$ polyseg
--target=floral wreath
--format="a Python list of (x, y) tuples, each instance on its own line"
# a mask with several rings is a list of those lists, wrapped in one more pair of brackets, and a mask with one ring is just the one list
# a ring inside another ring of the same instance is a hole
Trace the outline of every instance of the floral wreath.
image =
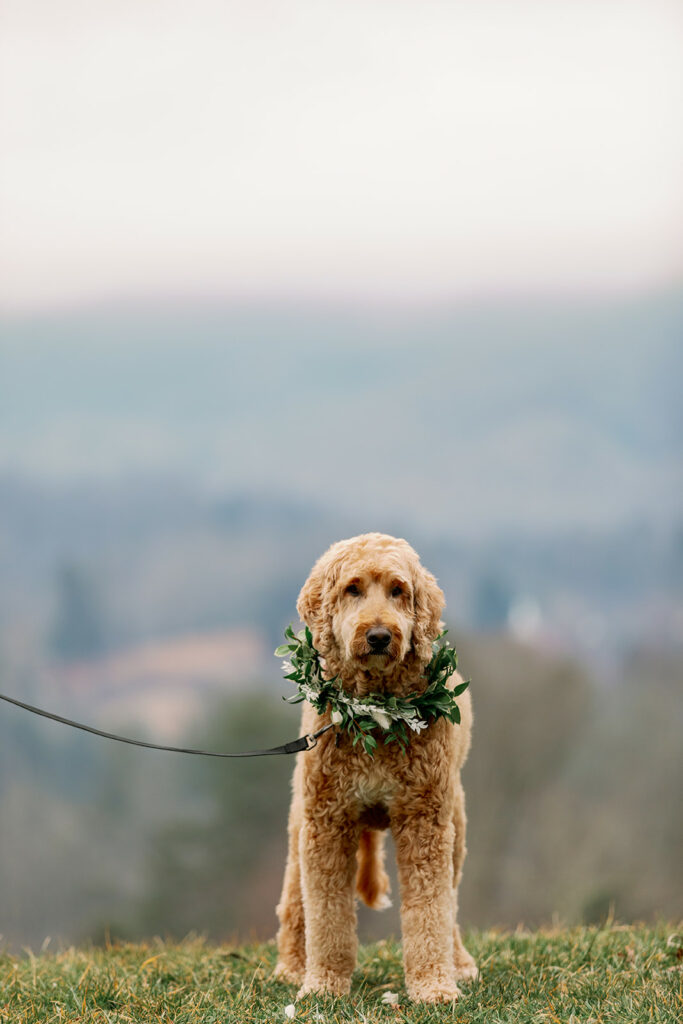
[(286, 643), (275, 649), (275, 657), (286, 657), (282, 664), (286, 679), (297, 684), (297, 694), (282, 698), (292, 705), (307, 700), (321, 715), (330, 707), (332, 723), (351, 734), (353, 746), (360, 742), (371, 757), (379, 741), (373, 733), (380, 729), (385, 745), (396, 741), (405, 753), (410, 740), (410, 731), (418, 733), (426, 729), (431, 722), (443, 716), (456, 725), (462, 720), (455, 698), (467, 689), (469, 681), (463, 682), (451, 690), (445, 684), (457, 667), (457, 651), (446, 641), (440, 644), (448, 631), (442, 632), (433, 643), (433, 655), (423, 674), (428, 683), (423, 693), (411, 693), (404, 697), (376, 694), (365, 697), (352, 697), (341, 688), (336, 677), (330, 680), (324, 679), (320, 656), (313, 644), (313, 638), (309, 627), (295, 634), (290, 623), (285, 631)]

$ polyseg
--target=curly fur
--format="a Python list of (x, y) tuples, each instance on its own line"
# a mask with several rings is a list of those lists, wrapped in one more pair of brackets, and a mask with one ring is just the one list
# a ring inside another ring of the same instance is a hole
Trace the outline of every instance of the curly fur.
[[(300, 984), (299, 997), (309, 992), (348, 993), (357, 951), (354, 887), (367, 905), (379, 909), (389, 905), (389, 881), (384, 868), (384, 830), (390, 829), (395, 843), (400, 887), (404, 961), (407, 990), (413, 1000), (432, 1002), (449, 1001), (460, 995), (456, 982), (477, 976), (476, 964), (463, 945), (457, 923), (457, 893), (465, 851), (465, 805), (459, 773), (469, 750), (472, 715), (469, 691), (459, 698), (462, 720), (460, 727), (439, 718), (422, 733), (412, 735), (407, 756), (394, 744), (378, 747), (373, 760), (345, 734), (325, 733), (314, 750), (297, 755), (289, 822), (289, 851), (279, 912), (277, 976)], [(432, 655), (432, 643), (440, 631), (444, 597), (434, 576), (423, 568), (414, 549), (404, 540), (373, 532), (336, 543), (315, 564), (299, 596), (297, 611), (311, 630), (328, 678), (337, 677), (348, 692), (361, 696), (374, 692), (406, 695), (425, 686), (422, 674)], [(365, 634), (374, 626), (383, 626), (392, 634), (386, 653), (373, 653)], [(329, 712), (322, 718), (305, 702), (301, 728), (307, 733), (329, 722)], [(448, 684), (455, 687), (461, 680), (456, 672)]]

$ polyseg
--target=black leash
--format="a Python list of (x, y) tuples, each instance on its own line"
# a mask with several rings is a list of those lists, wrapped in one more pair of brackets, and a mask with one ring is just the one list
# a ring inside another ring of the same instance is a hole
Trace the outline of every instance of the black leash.
[(331, 728), (332, 724), (325, 726), (319, 730), (277, 747), (266, 749), (233, 753), (218, 752), (161, 745), (133, 739), (100, 730), (41, 709), (0, 693), (0, 699), (37, 715), (86, 732), (122, 743), (150, 749), (221, 758), (253, 757), (296, 753), (305, 750), (310, 750), (316, 746), (318, 737)]

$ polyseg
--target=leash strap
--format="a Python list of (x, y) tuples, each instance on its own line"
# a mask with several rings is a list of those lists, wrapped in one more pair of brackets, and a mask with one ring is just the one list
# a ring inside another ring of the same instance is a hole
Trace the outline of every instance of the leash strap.
[(316, 745), (319, 737), (332, 727), (332, 723), (315, 732), (306, 735), (277, 747), (266, 749), (232, 753), (208, 751), (155, 744), (122, 736), (97, 729), (41, 709), (0, 693), (0, 699), (32, 713), (59, 723), (105, 738), (130, 745), (151, 749), (211, 757), (226, 758), (253, 757), (296, 753), (301, 751), (313, 749)]

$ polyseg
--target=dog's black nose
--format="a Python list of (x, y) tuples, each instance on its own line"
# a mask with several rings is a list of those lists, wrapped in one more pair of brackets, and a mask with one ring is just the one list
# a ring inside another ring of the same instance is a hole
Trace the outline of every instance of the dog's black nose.
[(390, 643), (392, 634), (387, 628), (379, 626), (370, 628), (366, 633), (366, 638), (373, 653), (380, 653), (384, 652)]

